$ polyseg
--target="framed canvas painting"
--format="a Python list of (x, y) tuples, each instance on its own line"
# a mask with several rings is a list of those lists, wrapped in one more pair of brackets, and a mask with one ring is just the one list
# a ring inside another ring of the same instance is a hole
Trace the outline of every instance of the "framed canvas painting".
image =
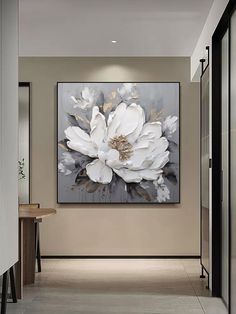
[(180, 84), (175, 82), (137, 83), (125, 82), (121, 83), (115, 82), (82, 83), (76, 82), (61, 82), (57, 83), (58, 101), (57, 154), (57, 203), (180, 203), (179, 165), (180, 157), (179, 122), (180, 100)]

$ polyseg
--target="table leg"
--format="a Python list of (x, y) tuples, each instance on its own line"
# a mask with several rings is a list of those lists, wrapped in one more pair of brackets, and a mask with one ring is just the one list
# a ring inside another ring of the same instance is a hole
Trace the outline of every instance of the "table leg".
[(3, 274), (2, 291), (1, 308), (1, 314), (5, 314), (6, 313), (7, 305), (8, 286), (9, 278), (9, 271), (7, 271)]
[(19, 260), (16, 266), (16, 294), (18, 299), (23, 299), (23, 285), (32, 284), (35, 282), (35, 261), (36, 257), (35, 248), (35, 224), (34, 219), (27, 218), (25, 219), (20, 219), (19, 228)]
[(16, 275), (16, 291), (17, 299), (22, 299), (23, 297), (23, 220), (20, 219), (19, 222), (19, 256), (18, 261), (15, 267)]
[(15, 282), (15, 278), (14, 267), (12, 266), (9, 271), (10, 277), (11, 291), (11, 295), (13, 302), (13, 303), (17, 303), (16, 288)]
[(35, 241), (36, 245), (36, 254), (37, 264), (38, 272), (41, 272), (41, 261), (40, 244), (40, 237), (39, 222), (36, 222), (35, 225), (35, 229), (36, 237)]
[(24, 285), (31, 284), (35, 282), (35, 264), (36, 259), (35, 240), (35, 224), (34, 219), (24, 219), (23, 238), (23, 281)]

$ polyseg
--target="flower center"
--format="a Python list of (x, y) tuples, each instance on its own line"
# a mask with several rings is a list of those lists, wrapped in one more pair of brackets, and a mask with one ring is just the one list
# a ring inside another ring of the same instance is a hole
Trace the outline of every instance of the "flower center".
[(133, 148), (131, 144), (128, 141), (126, 136), (120, 135), (121, 136), (116, 136), (109, 141), (109, 145), (112, 149), (116, 149), (119, 153), (119, 159), (122, 161), (128, 160), (131, 156), (133, 152)]

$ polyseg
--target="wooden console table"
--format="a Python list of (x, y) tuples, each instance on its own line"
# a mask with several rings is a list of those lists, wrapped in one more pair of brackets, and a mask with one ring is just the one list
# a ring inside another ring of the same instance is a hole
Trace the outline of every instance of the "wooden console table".
[(18, 299), (23, 299), (23, 286), (29, 284), (33, 284), (35, 281), (35, 274), (36, 254), (35, 231), (35, 222), (42, 222), (42, 218), (43, 219), (51, 215), (56, 214), (56, 210), (51, 208), (25, 208), (21, 206), (19, 210), (19, 260), (16, 266), (16, 290)]

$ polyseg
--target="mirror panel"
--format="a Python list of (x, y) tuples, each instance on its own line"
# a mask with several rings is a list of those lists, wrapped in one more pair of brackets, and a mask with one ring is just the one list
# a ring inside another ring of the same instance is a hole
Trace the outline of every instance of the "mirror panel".
[(20, 83), (19, 86), (19, 148), (18, 169), (19, 191), (19, 203), (30, 203), (30, 83)]

